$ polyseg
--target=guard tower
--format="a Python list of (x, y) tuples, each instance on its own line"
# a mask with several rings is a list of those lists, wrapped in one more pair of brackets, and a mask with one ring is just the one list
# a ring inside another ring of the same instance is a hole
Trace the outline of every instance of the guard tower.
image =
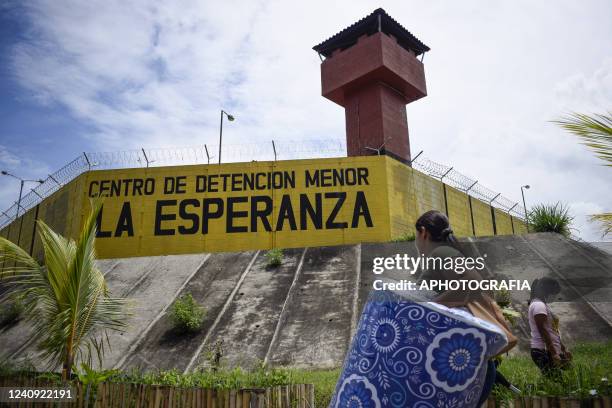
[(405, 105), (427, 95), (422, 55), (430, 49), (386, 13), (383, 9), (379, 8), (369, 15), (323, 42), (312, 48), (325, 58), (321, 65), (322, 95), (345, 108), (347, 149), (348, 156), (360, 156), (376, 154), (386, 154), (408, 164), (411, 158)]

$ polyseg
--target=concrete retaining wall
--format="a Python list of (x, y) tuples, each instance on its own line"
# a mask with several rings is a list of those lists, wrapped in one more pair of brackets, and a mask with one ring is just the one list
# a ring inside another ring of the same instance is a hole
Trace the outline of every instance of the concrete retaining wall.
[[(402, 242), (304, 248), (286, 250), (280, 268), (268, 268), (264, 251), (130, 258), (99, 261), (112, 293), (132, 299), (134, 315), (129, 319), (130, 327), (124, 334), (110, 333), (112, 351), (106, 355), (106, 367), (191, 370), (207, 363), (206, 353), (218, 340), (223, 342), (225, 365), (252, 366), (264, 361), (269, 364), (319, 368), (339, 366), (342, 362), (357, 321), (376, 275), (371, 272), (374, 257), (400, 255), (418, 256), (413, 242)], [(507, 278), (532, 280), (544, 276), (552, 276), (561, 282), (562, 292), (551, 307), (560, 316), (562, 333), (566, 342), (612, 340), (612, 302), (612, 257), (599, 249), (552, 234), (529, 234), (524, 236), (505, 236), (462, 239), (465, 252), (473, 256), (486, 256), (486, 275), (499, 279)], [(23, 321), (0, 329), (0, 358), (21, 359), (29, 357), (36, 362), (38, 337)], [(170, 316), (170, 307), (176, 298), (189, 292), (209, 311), (200, 332), (186, 335), (174, 331)], [(529, 328), (525, 319), (520, 319), (515, 329), (524, 350), (528, 347)], [(526, 315), (528, 292), (512, 292), (514, 306)], [(396, 279), (412, 279), (402, 271), (388, 271), (384, 275)]]

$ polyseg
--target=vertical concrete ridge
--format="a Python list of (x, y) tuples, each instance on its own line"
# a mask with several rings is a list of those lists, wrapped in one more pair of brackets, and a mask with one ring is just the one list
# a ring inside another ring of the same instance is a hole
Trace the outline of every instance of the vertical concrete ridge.
[(121, 368), (127, 359), (135, 350), (146, 337), (147, 334), (161, 317), (162, 317), (173, 302), (187, 284), (204, 264), (205, 264), (210, 257), (210, 253), (205, 256), (202, 260), (187, 277), (181, 286), (177, 289), (172, 297), (157, 315), (146, 327), (137, 339), (130, 346), (127, 351), (113, 367), (114, 368)]
[(205, 337), (196, 350), (183, 372), (186, 374), (190, 371), (197, 360), (199, 356), (211, 335), (228, 308), (231, 302), (234, 298), (236, 293), (255, 262), (261, 251), (258, 250), (254, 255), (247, 267), (246, 267), (239, 280), (232, 291), (228, 297), (221, 310), (217, 316), (215, 320), (209, 329)]
[[(148, 268), (148, 270), (140, 276), (140, 277), (133, 285), (132, 284), (128, 290), (121, 294), (121, 297), (127, 297), (131, 295), (145, 280), (154, 270), (154, 268)], [(203, 265), (207, 258), (206, 257), (197, 269), (196, 267), (196, 270)], [(112, 268), (114, 269), (116, 266)]]
[(104, 269), (103, 274), (103, 276), (105, 276), (113, 271), (119, 266), (121, 262), (118, 260), (113, 260), (112, 264), (113, 265), (108, 268), (100, 268), (108, 261), (100, 261), (99, 259), (96, 266), (100, 269)]
[(293, 290), (295, 287), (301, 270), (303, 266), (305, 256), (308, 249), (307, 246), (302, 253), (298, 265), (297, 265), (295, 274), (284, 301), (279, 316), (275, 329), (275, 330), (264, 358), (264, 364), (267, 364), (269, 359), (270, 354), (277, 341), (277, 338), (282, 324), (284, 319), (285, 313), (289, 300), (293, 299)]
[(330, 368), (341, 366), (349, 341), (353, 298), (355, 283), (356, 256), (355, 245), (327, 247), (310, 247), (304, 259), (304, 263), (295, 287), (293, 300), (288, 303), (284, 313), (284, 321), (268, 360), (268, 364), (274, 366), (282, 366)]
[(605, 322), (606, 322), (609, 327), (612, 327), (612, 321), (606, 316), (601, 313), (592, 303), (592, 302), (585, 298), (581, 292), (558, 270), (558, 268), (553, 265), (534, 245), (522, 236), (519, 236), (532, 250), (553, 272), (560, 279), (581, 299), (584, 303), (589, 305), (591, 310)]
[(361, 281), (361, 243), (356, 245), (356, 258), (357, 260), (355, 268), (355, 286), (353, 295), (352, 312), (349, 340), (348, 346), (350, 349), (350, 344), (355, 333), (360, 316), (359, 305), (359, 296)]

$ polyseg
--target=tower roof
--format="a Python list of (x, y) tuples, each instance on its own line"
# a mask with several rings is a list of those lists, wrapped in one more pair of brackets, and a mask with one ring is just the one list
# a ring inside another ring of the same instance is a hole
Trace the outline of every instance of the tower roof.
[(399, 45), (406, 49), (414, 52), (417, 56), (431, 49), (420, 41), (400, 24), (385, 12), (383, 8), (378, 8), (372, 13), (312, 48), (326, 57), (332, 56), (333, 51), (340, 49), (345, 49), (356, 43), (359, 37), (365, 34), (370, 35), (376, 32), (383, 32), (394, 36), (397, 40)]

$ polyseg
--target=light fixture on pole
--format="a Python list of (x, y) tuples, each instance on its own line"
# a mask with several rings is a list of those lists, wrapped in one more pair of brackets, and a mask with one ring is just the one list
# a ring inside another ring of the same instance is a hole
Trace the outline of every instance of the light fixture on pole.
[(21, 202), (24, 184), (27, 182), (35, 182), (41, 184), (45, 182), (41, 179), (36, 180), (24, 179), (20, 177), (14, 175), (6, 171), (2, 170), (0, 173), (3, 175), (7, 176), (12, 177), (20, 181), (20, 188), (19, 195), (17, 203), (16, 214), (15, 219), (17, 219), (19, 215), (19, 211), (21, 207)]
[(220, 128), (219, 149), (219, 164), (221, 164), (221, 158), (222, 140), (223, 122), (223, 118), (225, 114), (230, 122), (235, 120), (235, 118), (233, 115), (229, 114), (223, 110), (221, 110), (220, 124)]
[(525, 200), (524, 189), (528, 189), (531, 187), (528, 185), (523, 185), (525, 186), (521, 186), (521, 191), (524, 208), (525, 214), (525, 218), (526, 222), (527, 232), (529, 232), (529, 225), (528, 214), (526, 205)]

